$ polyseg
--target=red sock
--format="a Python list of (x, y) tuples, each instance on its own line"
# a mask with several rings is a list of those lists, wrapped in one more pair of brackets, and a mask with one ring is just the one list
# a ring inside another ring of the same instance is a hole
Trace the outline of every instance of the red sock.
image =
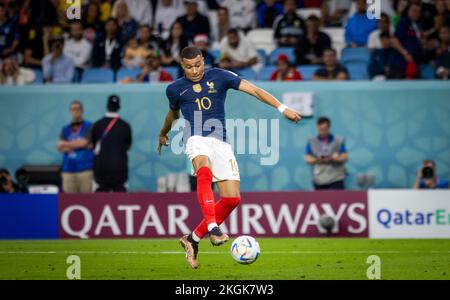
[(212, 173), (209, 167), (201, 167), (197, 172), (197, 194), (198, 200), (200, 204), (204, 219), (207, 224), (216, 223), (215, 206), (214, 195), (212, 189)]
[[(239, 204), (241, 199), (237, 197), (235, 198), (221, 198), (215, 206), (216, 221), (219, 226)], [(204, 237), (208, 232), (208, 222), (204, 219), (197, 227), (194, 231), (195, 235), (200, 239)]]

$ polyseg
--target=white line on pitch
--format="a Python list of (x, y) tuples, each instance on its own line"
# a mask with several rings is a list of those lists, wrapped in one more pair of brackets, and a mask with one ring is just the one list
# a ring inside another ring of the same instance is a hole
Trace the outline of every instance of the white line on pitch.
[[(89, 254), (112, 255), (157, 255), (186, 254), (182, 251), (97, 251), (75, 250), (73, 251), (0, 251), (0, 255), (13, 254), (23, 255), (30, 254), (50, 254), (48, 255), (57, 254)], [(355, 250), (357, 251), (263, 251), (262, 254), (368, 254), (408, 254), (406, 253), (415, 254), (443, 254), (450, 253), (450, 250), (445, 251), (431, 250), (409, 250), (404, 251), (388, 250), (373, 250), (375, 251), (365, 250), (361, 251)], [(220, 254), (218, 255), (229, 253), (224, 251), (200, 251), (201, 254)]]

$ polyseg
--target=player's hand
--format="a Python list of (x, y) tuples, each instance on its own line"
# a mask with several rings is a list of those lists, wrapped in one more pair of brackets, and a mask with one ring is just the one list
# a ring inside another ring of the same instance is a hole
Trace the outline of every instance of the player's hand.
[(161, 153), (162, 147), (165, 146), (167, 147), (169, 144), (169, 139), (167, 135), (165, 136), (160, 136), (159, 139), (159, 144), (157, 150), (158, 155), (162, 154)]
[(283, 113), (284, 116), (288, 119), (295, 123), (298, 123), (302, 118), (300, 114), (293, 110), (289, 108), (287, 108)]

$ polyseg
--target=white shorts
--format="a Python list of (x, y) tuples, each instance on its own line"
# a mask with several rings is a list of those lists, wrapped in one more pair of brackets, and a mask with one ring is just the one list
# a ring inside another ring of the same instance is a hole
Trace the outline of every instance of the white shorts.
[[(191, 161), (198, 156), (203, 155), (208, 157), (212, 166), (213, 182), (228, 180), (240, 181), (239, 168), (236, 159), (232, 150), (231, 145), (218, 139), (212, 137), (192, 136), (187, 140), (185, 152)], [(195, 175), (194, 169), (191, 174)]]

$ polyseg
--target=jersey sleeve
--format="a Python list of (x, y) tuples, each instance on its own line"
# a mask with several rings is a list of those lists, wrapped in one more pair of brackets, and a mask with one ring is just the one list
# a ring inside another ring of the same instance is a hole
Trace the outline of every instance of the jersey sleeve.
[(239, 75), (231, 71), (221, 69), (220, 74), (219, 74), (221, 79), (222, 79), (226, 88), (229, 89), (231, 88), (237, 90), (239, 87), (240, 83), (242, 79)]
[(176, 111), (180, 109), (180, 104), (178, 99), (176, 96), (176, 92), (173, 86), (171, 85), (169, 85), (166, 89), (166, 95), (169, 101), (169, 106), (171, 110), (175, 110)]

